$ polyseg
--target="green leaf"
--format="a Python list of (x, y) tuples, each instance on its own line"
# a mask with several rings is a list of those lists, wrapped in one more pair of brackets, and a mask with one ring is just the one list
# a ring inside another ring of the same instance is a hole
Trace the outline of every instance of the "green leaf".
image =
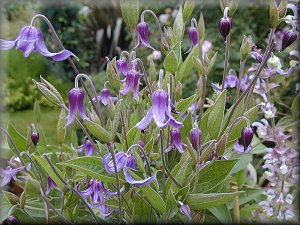
[(134, 199), (133, 213), (133, 217), (132, 220), (139, 223), (146, 223), (157, 224), (157, 218), (156, 214), (151, 206), (148, 202), (143, 199), (137, 194)]
[(133, 28), (135, 28), (137, 25), (139, 18), (139, 0), (121, 0), (120, 3), (120, 5), (122, 16), (124, 20), (128, 27)]
[(195, 94), (185, 99), (180, 100), (180, 101), (177, 106), (176, 108), (179, 113), (180, 111), (180, 114), (184, 114), (188, 109), (193, 102), (194, 102), (195, 98)]
[(234, 166), (230, 173), (231, 174), (236, 174), (234, 173), (241, 171), (239, 170), (244, 170), (247, 166), (252, 160), (252, 157), (254, 157), (250, 154), (239, 154), (235, 153), (235, 158), (239, 159), (238, 160), (238, 161)]
[(107, 143), (110, 141), (110, 135), (108, 131), (107, 131), (101, 126), (100, 125), (89, 120), (84, 120), (84, 124), (85, 124), (89, 132), (90, 131), (99, 141)]
[(117, 73), (116, 68), (116, 57), (114, 57), (109, 63), (108, 61), (106, 72), (107, 77), (110, 84), (113, 90), (114, 90), (117, 94), (120, 88), (120, 77)]
[(207, 127), (211, 137), (214, 139), (216, 139), (219, 135), (220, 131), (222, 128), (222, 124), (224, 116), (224, 113), (226, 101), (226, 88), (220, 95), (215, 102), (213, 106), (210, 107), (212, 108), (208, 116)]
[(18, 196), (13, 193), (2, 190), (2, 192), (7, 201), (12, 205), (15, 205), (19, 203), (20, 199)]
[(227, 193), (220, 193), (200, 194), (192, 194), (188, 195), (187, 200), (186, 198), (185, 204), (188, 204), (191, 209), (194, 210), (199, 210), (206, 209), (223, 205), (224, 204), (227, 202), (231, 201), (234, 197), (239, 195), (243, 193), (242, 191), (237, 191), (239, 192)]
[(279, 14), (278, 9), (276, 3), (276, 1), (275, 0), (271, 0), (270, 3), (270, 7), (269, 11), (270, 17), (270, 27), (272, 28), (276, 28), (278, 24), (279, 18)]
[(121, 115), (122, 106), (123, 100), (121, 100), (123, 99), (119, 100), (117, 104), (116, 109), (114, 116), (113, 122), (112, 123), (111, 136), (111, 140), (114, 140), (115, 137), (120, 123)]
[(186, 0), (183, 8), (183, 20), (186, 21), (187, 21), (187, 20), (191, 15), (194, 9), (196, 4), (195, 0)]
[(181, 5), (176, 16), (173, 26), (173, 32), (177, 40), (177, 41), (181, 41), (183, 37), (184, 29), (185, 25), (184, 24), (182, 10), (182, 8)]
[[(34, 155), (31, 157), (35, 158), (35, 159), (45, 171), (53, 180), (62, 191), (63, 182), (62, 184), (62, 182), (55, 173), (47, 161), (43, 158), (37, 155)], [(64, 175), (54, 164), (54, 166), (56, 170), (62, 178)]]
[[(84, 156), (86, 157), (82, 157), (74, 159), (59, 163), (61, 165), (73, 168), (79, 170), (80, 172), (102, 181), (112, 183), (116, 182), (115, 178), (114, 176), (110, 176), (104, 175), (102, 174), (106, 174), (106, 171), (103, 169), (102, 164), (102, 158), (93, 156)], [(124, 184), (125, 181), (121, 179), (121, 180)]]
[(226, 179), (229, 175), (234, 166), (237, 162), (239, 160), (222, 160), (220, 161), (214, 161), (209, 164), (202, 169), (199, 173), (199, 183), (196, 187), (196, 192), (199, 193), (206, 193), (211, 191), (222, 184)]
[(292, 103), (291, 108), (293, 115), (297, 115), (299, 113), (300, 109), (300, 92), (294, 99)]
[(190, 184), (187, 185), (179, 190), (176, 195), (176, 199), (183, 202), (183, 200), (184, 202), (186, 198), (190, 191)]
[(34, 121), (37, 123), (39, 123), (41, 118), (41, 114), (39, 102), (38, 100), (35, 100), (34, 107)]
[[(245, 192), (243, 193), (239, 196), (239, 202), (240, 206), (248, 203), (252, 201), (255, 201), (259, 196), (264, 195), (264, 191), (261, 189), (253, 189), (247, 188), (242, 190)], [(232, 203), (230, 201), (228, 204), (228, 208), (230, 211), (233, 207)]]
[(191, 51), (180, 67), (178, 71), (178, 74), (177, 79), (181, 82), (185, 81), (185, 80), (188, 76), (193, 67), (193, 57), (197, 56), (199, 52), (199, 45), (197, 44)]
[(207, 70), (207, 76), (209, 74), (215, 63), (218, 53), (219, 52), (215, 52), (215, 53), (211, 59), (210, 58), (210, 62)]
[[(159, 194), (154, 190), (152, 189), (150, 185), (146, 186), (141, 186), (139, 187), (142, 191), (154, 209), (155, 209), (161, 213), (165, 213), (166, 211), (166, 206), (163, 200)], [(132, 171), (130, 170), (128, 170), (128, 171), (133, 178), (137, 180), (141, 180), (141, 178)]]
[(66, 122), (66, 118), (65, 120), (66, 116), (65, 109), (62, 108), (60, 114), (57, 126), (57, 143), (61, 146), (64, 142), (66, 135), (66, 126), (65, 128)]
[[(133, 127), (127, 132), (127, 136), (128, 146), (130, 146), (134, 144), (134, 141), (137, 134), (138, 136), (138, 132), (139, 130), (137, 128)], [(123, 148), (125, 147), (125, 143), (124, 142)]]
[[(19, 133), (14, 127), (11, 122), (9, 122), (7, 131), (11, 137), (15, 144), (21, 153), (22, 152), (27, 150), (26, 139), (26, 138)], [(14, 149), (12, 145), (8, 139), (7, 141), (9, 146), (14, 152)]]
[(166, 70), (167, 71), (173, 74), (177, 71), (178, 63), (178, 59), (176, 55), (174, 50), (171, 50), (167, 55), (164, 60), (163, 65)]
[(216, 207), (207, 209), (222, 223), (225, 224), (232, 224), (232, 219), (226, 204)]

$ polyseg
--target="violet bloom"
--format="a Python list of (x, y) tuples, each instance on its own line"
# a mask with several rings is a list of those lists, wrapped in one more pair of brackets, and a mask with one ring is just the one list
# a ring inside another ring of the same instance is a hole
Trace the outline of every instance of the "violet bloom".
[(80, 148), (76, 149), (75, 149), (73, 145), (71, 143), (71, 148), (75, 151), (79, 153), (84, 152), (85, 152), (86, 157), (87, 156), (91, 156), (93, 152), (96, 153), (97, 153), (97, 152), (94, 147), (93, 143), (88, 139), (87, 138), (84, 142), (84, 144), (78, 147)]
[(143, 130), (147, 128), (150, 123), (153, 117), (153, 119), (157, 126), (162, 129), (166, 128), (169, 125), (173, 126), (173, 127), (178, 129), (178, 128), (182, 127), (182, 123), (178, 122), (174, 118), (171, 114), (171, 100), (168, 95), (164, 90), (160, 89), (153, 92), (152, 97), (152, 105), (144, 118), (139, 122), (135, 125), (135, 127), (141, 130)]
[(144, 45), (144, 46), (153, 50), (156, 50), (149, 44), (148, 37), (148, 24), (145, 22), (141, 22), (137, 25), (138, 39), (138, 44), (134, 47), (135, 48), (133, 49), (138, 48), (142, 45)]
[(228, 7), (226, 7), (224, 11), (224, 17), (221, 18), (218, 23), (218, 27), (220, 32), (222, 36), (224, 41), (226, 41), (228, 34), (229, 34), (232, 27), (232, 19), (229, 17), (227, 17)]
[(32, 132), (31, 136), (31, 140), (35, 147), (36, 147), (37, 144), (39, 140), (39, 133), (38, 133), (34, 131), (35, 132)]
[(56, 61), (61, 61), (66, 59), (72, 56), (76, 57), (78, 59), (73, 53), (68, 50), (64, 49), (59, 52), (55, 53), (50, 53), (45, 44), (41, 30), (39, 28), (32, 26), (26, 26), (21, 29), (21, 30), (18, 36), (15, 40), (11, 41), (5, 40), (0, 39), (0, 50), (8, 50), (13, 48), (14, 46), (23, 52), (24, 57), (28, 57), (31, 52), (38, 52), (44, 56), (49, 57)]
[(188, 30), (189, 37), (190, 41), (190, 47), (186, 53), (188, 53), (197, 45), (199, 41), (197, 28), (195, 27), (190, 27)]
[[(97, 100), (98, 102), (101, 101), (103, 105), (107, 106), (110, 100), (112, 101), (116, 101), (117, 99), (116, 97), (112, 97), (110, 94), (110, 92), (108, 88), (105, 87), (101, 90), (100, 95), (101, 96), (97, 96)], [(96, 101), (94, 96), (93, 101)]]
[(190, 141), (194, 149), (197, 151), (200, 149), (202, 138), (202, 133), (200, 129), (199, 129), (197, 125), (194, 126), (196, 127), (193, 127), (190, 131)]
[[(225, 79), (224, 88), (227, 89), (228, 87), (233, 88), (237, 87), (238, 82), (238, 78), (233, 70), (231, 69)], [(220, 87), (221, 86), (215, 83), (212, 83), (212, 86), (214, 90), (220, 91), (223, 89)]]
[(180, 211), (181, 213), (189, 218), (191, 218), (190, 213), (191, 215), (190, 207), (189, 206), (185, 204), (181, 204), (180, 209)]
[(297, 37), (297, 34), (292, 30), (287, 30), (283, 32), (282, 41), (281, 51), (285, 50), (285, 48), (286, 48), (296, 41)]
[(117, 71), (119, 75), (122, 74), (125, 76), (127, 75), (128, 69), (128, 64), (126, 60), (124, 59), (119, 59), (116, 61)]
[(253, 129), (250, 127), (244, 127), (241, 132), (241, 140), (242, 144), (244, 147), (244, 151), (246, 151), (246, 150), (250, 144), (253, 138)]
[(237, 141), (234, 146), (233, 149), (239, 154), (249, 153), (252, 149), (252, 145), (250, 143), (245, 150), (244, 146), (239, 144), (239, 141)]
[(52, 188), (53, 188), (58, 191), (60, 191), (60, 190), (57, 185), (52, 179), (49, 175), (47, 178), (47, 188), (45, 193), (47, 196), (50, 192)]
[(69, 91), (69, 97), (68, 95), (69, 103), (69, 107), (70, 109), (69, 114), (67, 117), (68, 121), (67, 122), (66, 127), (70, 125), (75, 119), (76, 112), (78, 111), (81, 118), (85, 120), (88, 120), (88, 118), (85, 113), (84, 108), (84, 92), (82, 89), (76, 88), (74, 88)]
[(185, 151), (183, 150), (183, 146), (186, 147), (187, 145), (182, 142), (181, 139), (181, 135), (180, 130), (176, 128), (172, 128), (170, 132), (170, 146), (164, 150), (166, 151), (164, 152), (169, 152), (172, 148), (176, 147), (180, 153), (184, 153)]
[(139, 80), (140, 76), (139, 72), (138, 72), (134, 70), (130, 70), (127, 74), (125, 79), (122, 81), (125, 81), (125, 85), (123, 89), (121, 91), (120, 89), (120, 94), (125, 95), (131, 90), (133, 94), (133, 96), (135, 100), (139, 100)]
[(9, 183), (12, 180), (10, 179), (15, 179), (16, 181), (16, 174), (21, 171), (25, 168), (24, 166), (13, 169), (12, 167), (8, 166), (5, 170), (1, 168), (0, 169), (0, 175), (2, 178), (0, 182), (0, 187), (2, 187)]
[[(130, 174), (127, 169), (128, 168), (135, 170), (137, 170), (138, 169), (135, 158), (127, 153), (121, 151), (116, 154), (115, 157), (116, 162), (117, 166), (117, 172), (121, 171), (122, 169), (124, 174), (126, 182), (137, 186), (144, 186), (148, 185), (155, 179), (155, 175), (152, 176), (143, 180), (134, 180)], [(103, 156), (102, 165), (108, 173), (115, 173), (114, 165), (113, 164), (112, 157), (110, 153), (107, 154)]]

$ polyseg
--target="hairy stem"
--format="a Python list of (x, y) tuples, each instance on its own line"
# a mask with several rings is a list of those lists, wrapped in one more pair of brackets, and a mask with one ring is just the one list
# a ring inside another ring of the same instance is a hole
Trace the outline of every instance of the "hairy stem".
[(222, 91), (224, 90), (225, 80), (227, 74), (227, 70), (229, 62), (229, 57), (230, 41), (230, 32), (226, 38), (225, 47), (225, 53), (224, 68), (223, 74), (222, 87)]

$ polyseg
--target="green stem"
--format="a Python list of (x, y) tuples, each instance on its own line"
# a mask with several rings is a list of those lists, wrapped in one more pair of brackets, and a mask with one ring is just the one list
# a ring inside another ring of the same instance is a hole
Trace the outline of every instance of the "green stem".
[(165, 161), (163, 153), (164, 151), (164, 144), (163, 139), (164, 139), (163, 135), (163, 131), (161, 128), (160, 133), (160, 137), (161, 149), (161, 153), (163, 164), (162, 171), (163, 175), (162, 190), (162, 196), (164, 200), (166, 199), (165, 195), (166, 181), (166, 173), (164, 163), (165, 165)]
[(237, 87), (235, 98), (234, 103), (238, 98), (240, 93), (241, 85), (241, 80), (244, 74), (245, 64), (246, 61), (244, 60), (240, 60), (240, 63), (239, 76)]
[(225, 53), (224, 68), (223, 74), (222, 87), (222, 91), (224, 90), (225, 80), (227, 74), (227, 70), (229, 61), (229, 57), (230, 41), (230, 32), (226, 38), (225, 47)]
[(204, 76), (199, 75), (201, 76), (202, 85), (202, 89), (200, 103), (200, 107), (199, 120), (199, 124), (200, 124), (204, 110), (204, 105), (206, 93), (206, 87), (207, 77), (206, 75)]

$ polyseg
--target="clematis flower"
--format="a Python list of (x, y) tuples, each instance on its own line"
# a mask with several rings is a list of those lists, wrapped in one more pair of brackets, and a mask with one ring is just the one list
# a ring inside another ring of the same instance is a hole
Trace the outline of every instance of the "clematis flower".
[(218, 25), (219, 30), (221, 35), (222, 35), (224, 41), (226, 41), (228, 34), (229, 34), (232, 27), (232, 19), (229, 17), (227, 15), (229, 9), (227, 6), (224, 10), (224, 16), (219, 20)]
[(239, 141), (237, 141), (234, 146), (235, 147), (233, 147), (235, 151), (239, 154), (249, 153), (252, 149), (252, 145), (250, 143), (245, 150), (244, 146), (239, 144)]
[(190, 131), (190, 141), (194, 149), (197, 151), (200, 149), (202, 138), (202, 133), (200, 129), (199, 129), (197, 124), (194, 124), (194, 126)]
[(191, 218), (190, 213), (191, 215), (190, 207), (186, 204), (181, 204), (180, 209), (180, 211), (181, 213), (189, 218)]
[(85, 152), (86, 157), (87, 156), (91, 156), (93, 152), (96, 153), (98, 152), (94, 149), (94, 147), (92, 143), (89, 139), (87, 139), (85, 140), (83, 145), (79, 146), (79, 147), (77, 150), (72, 144), (71, 142), (71, 148), (75, 151), (79, 153), (84, 152)]
[(193, 18), (191, 21), (191, 27), (188, 28), (188, 33), (190, 41), (190, 47), (186, 53), (188, 53), (198, 44), (199, 40), (197, 27), (197, 23), (195, 19)]
[(60, 191), (60, 190), (57, 185), (52, 179), (49, 175), (47, 178), (47, 188), (45, 193), (47, 196), (50, 192), (52, 188), (53, 188), (58, 191)]
[(134, 47), (135, 48), (133, 49), (138, 48), (142, 45), (144, 45), (144, 46), (153, 50), (156, 50), (149, 44), (148, 37), (148, 24), (145, 22), (141, 22), (137, 25), (138, 39), (138, 44)]
[(178, 122), (174, 118), (171, 114), (171, 99), (169, 99), (168, 95), (164, 90), (160, 89), (155, 91), (152, 95), (152, 105), (146, 115), (141, 121), (137, 123), (135, 127), (141, 130), (144, 130), (150, 123), (153, 117), (155, 123), (158, 127), (163, 129), (167, 127), (169, 125), (173, 126), (174, 128), (178, 128), (182, 127), (182, 123)]
[(39, 133), (38, 133), (34, 131), (35, 132), (32, 132), (31, 136), (31, 140), (35, 147), (36, 147), (37, 144), (39, 140)]
[(0, 182), (0, 187), (2, 187), (9, 183), (12, 180), (10, 179), (15, 179), (16, 181), (16, 174), (21, 171), (25, 168), (24, 166), (13, 169), (12, 167), (8, 166), (5, 170), (1, 168), (0, 169), (0, 175), (2, 178)]
[[(97, 96), (97, 100), (98, 102), (101, 101), (103, 105), (107, 106), (109, 102), (109, 100), (116, 101), (117, 99), (116, 97), (112, 97), (110, 94), (110, 92), (108, 88), (104, 87), (101, 91), (100, 96)], [(93, 101), (96, 101), (94, 96)]]
[(171, 136), (170, 142), (170, 146), (164, 150), (166, 151), (164, 152), (169, 152), (172, 148), (176, 147), (180, 153), (184, 153), (183, 146), (186, 147), (187, 145), (182, 142), (181, 139), (181, 135), (180, 130), (176, 128), (172, 128), (170, 132), (170, 138)]
[(125, 81), (125, 85), (123, 89), (121, 91), (120, 89), (120, 94), (125, 95), (131, 90), (133, 92), (133, 96), (135, 100), (138, 100), (139, 98), (139, 80), (140, 76), (139, 72), (138, 72), (134, 70), (130, 70), (127, 74), (125, 79), (122, 81)]
[[(225, 81), (224, 88), (227, 89), (228, 87), (233, 88), (237, 87), (238, 79), (237, 75), (236, 75), (234, 70), (231, 69), (229, 72), (230, 73), (226, 76)], [(215, 83), (212, 83), (212, 86), (214, 90), (221, 91), (222, 89), (220, 85)]]
[(292, 30), (287, 30), (283, 32), (282, 41), (281, 51), (285, 50), (286, 48), (296, 41), (297, 37), (297, 34)]
[(76, 57), (78, 59), (73, 53), (68, 50), (64, 49), (59, 52), (55, 53), (51, 53), (47, 48), (44, 41), (43, 35), (40, 29), (36, 27), (32, 26), (26, 26), (21, 29), (21, 30), (17, 38), (16, 39), (11, 41), (7, 40), (0, 39), (0, 49), (3, 50), (7, 50), (12, 49), (15, 45), (15, 48), (21, 50), (23, 53), (24, 57), (28, 57), (31, 52), (38, 52), (44, 56), (49, 57), (56, 61), (61, 61), (66, 59), (72, 56)]
[[(136, 170), (138, 169), (134, 156), (130, 155), (128, 151), (127, 153), (121, 151), (116, 154), (115, 157), (116, 162), (117, 166), (117, 172), (121, 171), (122, 169), (124, 174), (126, 182), (137, 186), (144, 186), (148, 185), (155, 179), (155, 175), (152, 176), (143, 180), (134, 180), (128, 171), (128, 168)], [(114, 173), (115, 171), (112, 159), (111, 153), (105, 154), (102, 160), (102, 165), (108, 173)]]
[(246, 151), (246, 150), (250, 144), (253, 138), (253, 129), (250, 127), (244, 127), (241, 132), (241, 140), (242, 144), (244, 147), (244, 151)]
[(119, 59), (116, 61), (117, 71), (119, 75), (122, 74), (125, 76), (126, 76), (129, 69), (128, 68), (128, 64), (126, 60), (124, 59)]
[(85, 120), (89, 119), (88, 118), (85, 113), (84, 108), (84, 92), (82, 89), (76, 88), (74, 88), (69, 91), (68, 100), (69, 98), (69, 105), (70, 111), (68, 116), (67, 117), (68, 121), (67, 122), (66, 127), (70, 125), (75, 119), (75, 115), (77, 111), (78, 111), (81, 118)]

